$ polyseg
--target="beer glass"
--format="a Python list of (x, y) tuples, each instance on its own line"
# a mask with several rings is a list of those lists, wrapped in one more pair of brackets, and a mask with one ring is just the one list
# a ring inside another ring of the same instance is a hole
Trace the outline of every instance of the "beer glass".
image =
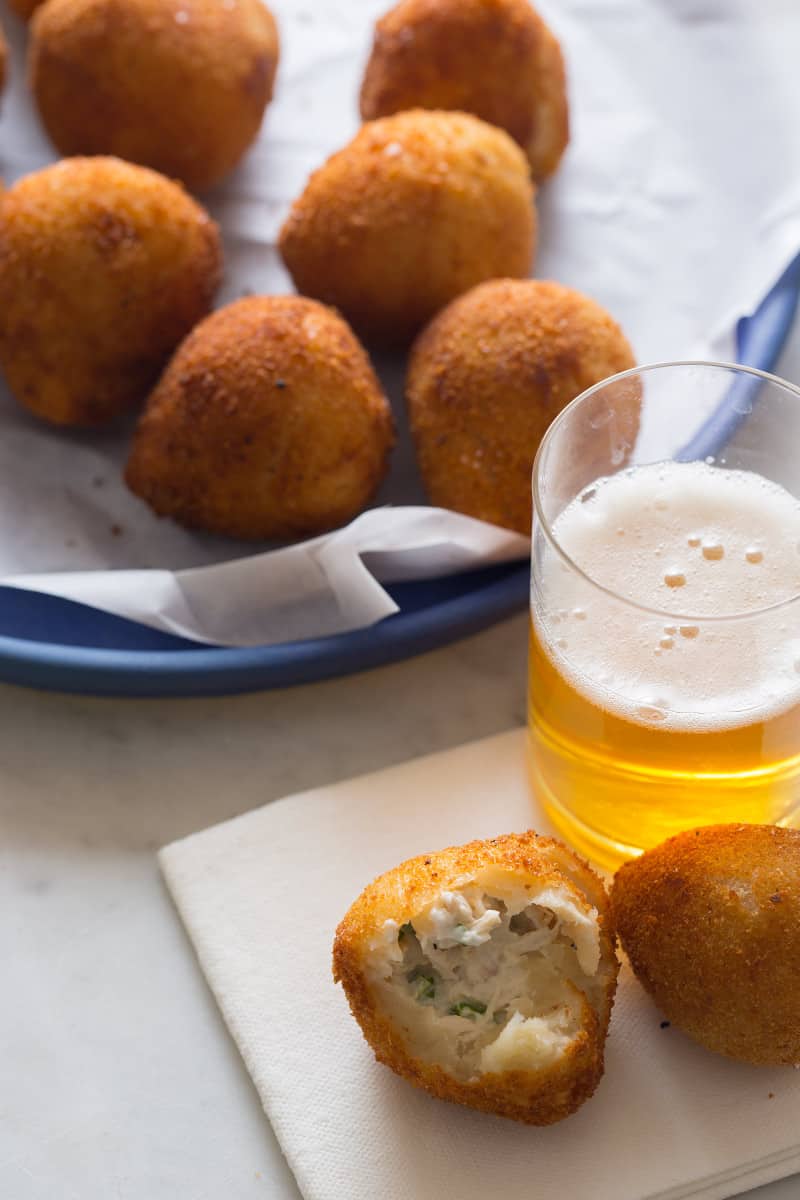
[(557, 829), (577, 849), (602, 866), (612, 866), (686, 827), (721, 822), (800, 822), (800, 390), (770, 375), (733, 365), (686, 362), (641, 367), (612, 377), (582, 394), (558, 416), (542, 441), (533, 470), (533, 524), (529, 674), (529, 755), (533, 786)]

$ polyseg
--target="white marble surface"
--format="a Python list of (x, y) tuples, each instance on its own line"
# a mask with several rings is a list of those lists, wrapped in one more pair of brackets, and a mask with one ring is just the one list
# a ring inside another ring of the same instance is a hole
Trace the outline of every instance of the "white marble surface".
[[(0, 687), (0, 1183), (2, 1200), (297, 1200), (298, 1194), (240, 1060), (214, 1006), (156, 869), (154, 849), (175, 838), (287, 794), (499, 731), (524, 721), (526, 621), (521, 616), (451, 647), (379, 671), (298, 689), (217, 700), (125, 702), (42, 694)], [(798, 1200), (800, 1178), (752, 1194), (763, 1200)]]

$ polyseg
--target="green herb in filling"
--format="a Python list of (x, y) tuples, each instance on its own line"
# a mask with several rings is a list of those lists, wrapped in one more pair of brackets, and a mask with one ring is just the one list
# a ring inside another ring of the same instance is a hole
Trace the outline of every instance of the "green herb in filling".
[(486, 1004), (474, 999), (466, 998), (453, 1004), (449, 1010), (450, 1014), (474, 1020), (477, 1015), (483, 1015), (486, 1011)]
[(415, 1000), (420, 1003), (430, 1002), (435, 998), (436, 986), (436, 977), (431, 973), (427, 973), (420, 968), (416, 968), (409, 973), (407, 978), (412, 988)]

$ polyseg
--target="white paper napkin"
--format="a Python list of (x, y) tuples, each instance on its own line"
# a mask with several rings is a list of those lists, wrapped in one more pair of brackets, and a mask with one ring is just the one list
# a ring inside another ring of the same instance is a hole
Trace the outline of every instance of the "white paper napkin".
[(661, 1028), (661, 1015), (624, 969), (611, 1023), (605, 1075), (594, 1097), (576, 1115), (556, 1126), (538, 1130), (435, 1101), (376, 1063), (331, 976), (331, 946), (336, 923), (368, 880), (406, 857), (479, 837), (547, 825), (526, 788), (524, 733), (520, 730), (284, 800), (169, 846), (160, 853), (161, 866), (201, 964), (306, 1200), (662, 1200), (718, 1200), (800, 1170), (800, 1073), (789, 1069), (759, 1069), (730, 1062), (698, 1048), (674, 1028)]
[[(800, 7), (792, 0), (746, 5), (720, 0), (536, 0), (565, 47), (573, 134), (564, 162), (538, 196), (541, 235), (535, 274), (577, 287), (607, 306), (625, 328), (641, 363), (696, 353), (729, 357), (736, 319), (752, 310), (800, 245), (800, 151), (796, 48), (800, 35)], [(362, 628), (396, 609), (381, 580), (438, 576), (471, 566), (527, 555), (524, 538), (512, 544), (489, 526), (478, 532), (438, 513), (438, 552), (418, 554), (415, 507), (424, 502), (406, 431), (377, 503), (395, 505), (367, 513), (369, 549), (381, 547), (383, 575), (351, 549), (365, 527), (325, 541), (328, 562), (322, 563), (320, 539), (277, 552), (190, 532), (157, 518), (125, 488), (121, 477), (130, 431), (123, 428), (101, 434), (67, 433), (46, 427), (21, 410), (0, 384), (0, 582), (75, 599), (194, 640), (234, 645), (271, 643)], [(276, 249), (277, 230), (308, 174), (351, 137), (358, 127), (357, 92), (374, 22), (390, 0), (269, 0), (279, 20), (282, 50), (276, 91), (260, 137), (240, 168), (206, 199), (224, 231), (227, 276), (220, 303), (247, 292), (272, 293), (292, 290)], [(0, 175), (8, 183), (54, 159), (25, 86), (23, 28), (0, 0), (0, 17), (13, 47), (12, 79), (0, 107)], [(403, 426), (401, 362), (382, 358), (376, 364)], [(680, 414), (686, 442), (705, 413)]]

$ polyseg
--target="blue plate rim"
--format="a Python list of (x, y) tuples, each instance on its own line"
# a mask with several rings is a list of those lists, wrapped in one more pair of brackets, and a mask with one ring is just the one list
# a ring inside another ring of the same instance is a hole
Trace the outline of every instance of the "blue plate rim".
[[(0, 635), (0, 680), (51, 690), (118, 696), (195, 696), (267, 689), (312, 682), (368, 669), (443, 646), (506, 618), (527, 606), (529, 589), (529, 565), (527, 561), (510, 565), (507, 575), (475, 589), (421, 609), (398, 613), (372, 626), (344, 634), (275, 646), (177, 648), (173, 650), (135, 650), (79, 646)], [(767, 372), (774, 365), (787, 338), (800, 300), (800, 257), (799, 253), (752, 314), (741, 319), (736, 329), (737, 364)], [(716, 437), (720, 428), (730, 428), (729, 415), (720, 408), (706, 434)]]

